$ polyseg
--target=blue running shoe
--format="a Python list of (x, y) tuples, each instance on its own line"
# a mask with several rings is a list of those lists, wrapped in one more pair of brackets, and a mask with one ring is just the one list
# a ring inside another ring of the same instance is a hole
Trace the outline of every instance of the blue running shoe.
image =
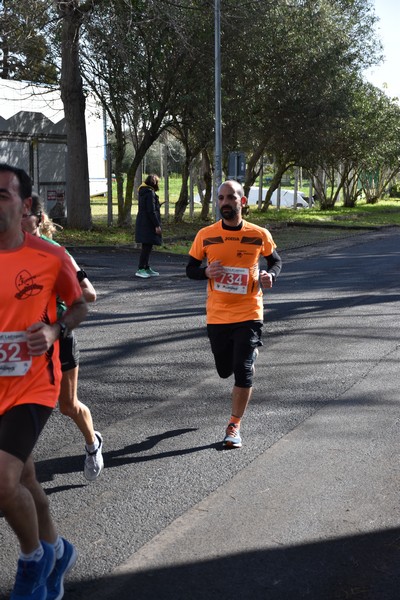
[(53, 546), (42, 541), (41, 543), (44, 551), (44, 555), (40, 561), (25, 561), (19, 558), (15, 583), (14, 588), (9, 600), (46, 600), (47, 594), (46, 581), (54, 566), (55, 562), (55, 554)]
[(64, 546), (64, 552), (61, 558), (56, 560), (54, 568), (47, 580), (47, 595), (46, 600), (60, 600), (64, 595), (64, 576), (72, 569), (77, 559), (77, 553), (74, 546), (64, 538), (62, 538)]
[(234, 423), (230, 423), (226, 430), (226, 435), (223, 441), (223, 448), (242, 448), (242, 442), (239, 429)]

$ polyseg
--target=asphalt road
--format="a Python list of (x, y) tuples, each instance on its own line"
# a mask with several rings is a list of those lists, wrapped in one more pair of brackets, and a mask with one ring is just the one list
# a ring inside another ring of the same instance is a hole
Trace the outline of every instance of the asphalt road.
[[(242, 426), (243, 448), (239, 451), (220, 451), (220, 444), (229, 414), (231, 381), (220, 381), (215, 372), (204, 327), (205, 284), (185, 278), (186, 258), (154, 254), (153, 266), (162, 276), (148, 280), (135, 279), (137, 253), (78, 251), (73, 255), (88, 273), (98, 292), (98, 300), (78, 333), (81, 351), (80, 398), (91, 407), (96, 428), (104, 435), (105, 470), (97, 482), (90, 484), (83, 478), (82, 438), (72, 422), (55, 411), (38, 444), (35, 455), (38, 475), (48, 493), (59, 532), (76, 544), (80, 559), (67, 579), (65, 598), (76, 600), (91, 598), (152, 600), (159, 597), (183, 600), (235, 597), (236, 577), (242, 568), (256, 585), (240, 589), (240, 598), (283, 600), (361, 598), (371, 600), (395, 600), (394, 584), (384, 588), (350, 585), (342, 592), (313, 587), (307, 575), (320, 550), (307, 551), (290, 587), (280, 589), (268, 578), (265, 563), (248, 553), (242, 560), (231, 560), (240, 551), (247, 533), (256, 541), (259, 512), (253, 511), (251, 495), (240, 512), (231, 512), (235, 488), (246, 490), (271, 477), (270, 504), (277, 502), (273, 528), (285, 527), (298, 505), (319, 507), (320, 497), (307, 498), (312, 483), (323, 478), (329, 483), (335, 465), (324, 463), (322, 471), (310, 469), (292, 489), (295, 473), (280, 479), (280, 475), (304, 451), (304, 428), (317, 422), (329, 432), (324, 411), (342, 409), (338, 422), (346, 423), (346, 433), (356, 427), (357, 408), (366, 404), (377, 411), (368, 416), (373, 448), (376, 415), (390, 414), (392, 429), (379, 426), (379, 435), (393, 446), (398, 432), (392, 425), (399, 401), (393, 381), (398, 371), (384, 367), (394, 364), (399, 345), (399, 314), (400, 232), (395, 227), (282, 254), (285, 267), (274, 289), (265, 295), (266, 317), (264, 344), (258, 359), (252, 402)], [(170, 574), (175, 556), (185, 554), (196, 565), (196, 543), (203, 562), (209, 555), (227, 559), (223, 569), (218, 561), (205, 574), (195, 568), (175, 571), (181, 587), (172, 590), (170, 577), (158, 577), (149, 570), (161, 548), (167, 548)], [(0, 520), (0, 599), (6, 598), (12, 586), (18, 553), (16, 541), (4, 520)], [(394, 527), (400, 511), (380, 493), (376, 506), (377, 518), (371, 530), (392, 532), (380, 545), (399, 548), (400, 531)], [(294, 539), (307, 542), (310, 520), (301, 519), (285, 539), (288, 545), (279, 571), (283, 579), (295, 560), (288, 554)], [(338, 434), (336, 462), (343, 464), (344, 486), (355, 487), (354, 449), (340, 453), (343, 442)], [(220, 519), (193, 526), (195, 515), (211, 506), (221, 506)], [(331, 526), (314, 532), (318, 539), (332, 541), (344, 531)], [(392, 574), (400, 564), (397, 555), (378, 567)], [(375, 552), (373, 539), (362, 540), (364, 556)], [(129, 573), (137, 557), (141, 571), (130, 581)], [(349, 552), (342, 560), (352, 566), (355, 553)], [(335, 495), (332, 505), (332, 523), (340, 497)], [(379, 388), (370, 385), (379, 366)], [(379, 462), (381, 475), (392, 466)], [(314, 446), (307, 449), (314, 458), (319, 454)], [(359, 523), (347, 535), (361, 533)], [(204, 588), (200, 579), (209, 577), (211, 583)], [(399, 471), (390, 483), (397, 488)], [(145, 563), (142, 549), (149, 549)], [(322, 569), (314, 577), (325, 578)], [(284, 503), (294, 495), (294, 504)], [(369, 523), (361, 531), (368, 534)], [(225, 518), (226, 526), (217, 532)], [(236, 529), (242, 533), (236, 542)]]

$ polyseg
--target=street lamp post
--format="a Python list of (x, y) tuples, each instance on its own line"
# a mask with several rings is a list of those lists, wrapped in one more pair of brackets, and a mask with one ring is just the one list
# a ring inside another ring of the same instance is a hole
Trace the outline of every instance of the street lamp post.
[(217, 191), (222, 182), (222, 136), (221, 113), (221, 55), (220, 22), (220, 0), (215, 0), (215, 160), (214, 183), (214, 204), (215, 210), (213, 211), (217, 220), (220, 218), (220, 214), (217, 199)]

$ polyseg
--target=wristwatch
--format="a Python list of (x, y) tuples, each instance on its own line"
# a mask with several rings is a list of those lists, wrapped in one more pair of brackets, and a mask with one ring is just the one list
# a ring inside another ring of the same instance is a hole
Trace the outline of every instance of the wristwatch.
[(275, 283), (276, 277), (276, 276), (275, 272), (268, 272), (268, 273), (272, 278), (272, 283)]
[(87, 275), (85, 271), (84, 270), (80, 270), (76, 272), (76, 273), (79, 283), (83, 281), (83, 279), (87, 278)]
[(59, 320), (57, 322), (60, 328), (59, 339), (65, 339), (67, 336), (69, 331), (67, 326), (63, 321)]

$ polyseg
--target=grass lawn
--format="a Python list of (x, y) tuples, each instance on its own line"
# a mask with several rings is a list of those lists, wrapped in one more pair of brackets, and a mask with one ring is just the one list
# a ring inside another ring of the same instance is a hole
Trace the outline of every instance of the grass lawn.
[[(372, 205), (359, 200), (355, 208), (349, 209), (339, 205), (328, 211), (322, 211), (316, 208), (310, 209), (278, 209), (271, 207), (265, 212), (261, 212), (255, 207), (251, 207), (250, 212), (245, 218), (250, 221), (266, 227), (271, 230), (279, 249), (287, 249), (355, 234), (365, 228), (393, 225), (400, 226), (400, 199), (388, 199)], [(134, 232), (133, 227), (120, 228), (115, 225), (107, 226), (107, 197), (96, 197), (91, 199), (93, 228), (91, 232), (66, 229), (56, 234), (56, 241), (69, 247), (88, 245), (108, 245), (117, 246), (134, 244)], [(170, 201), (167, 215), (165, 203), (162, 207), (164, 245), (156, 250), (181, 254), (186, 254), (197, 231), (207, 224), (200, 220), (200, 204), (195, 204), (194, 215), (190, 219), (188, 210), (183, 223), (173, 223), (174, 206), (179, 194), (180, 180), (172, 178), (169, 183)], [(115, 200), (113, 204), (113, 223), (117, 222), (117, 205)], [(137, 210), (137, 203), (134, 202), (132, 213), (133, 223)], [(161, 202), (165, 198), (162, 185), (159, 194)]]

